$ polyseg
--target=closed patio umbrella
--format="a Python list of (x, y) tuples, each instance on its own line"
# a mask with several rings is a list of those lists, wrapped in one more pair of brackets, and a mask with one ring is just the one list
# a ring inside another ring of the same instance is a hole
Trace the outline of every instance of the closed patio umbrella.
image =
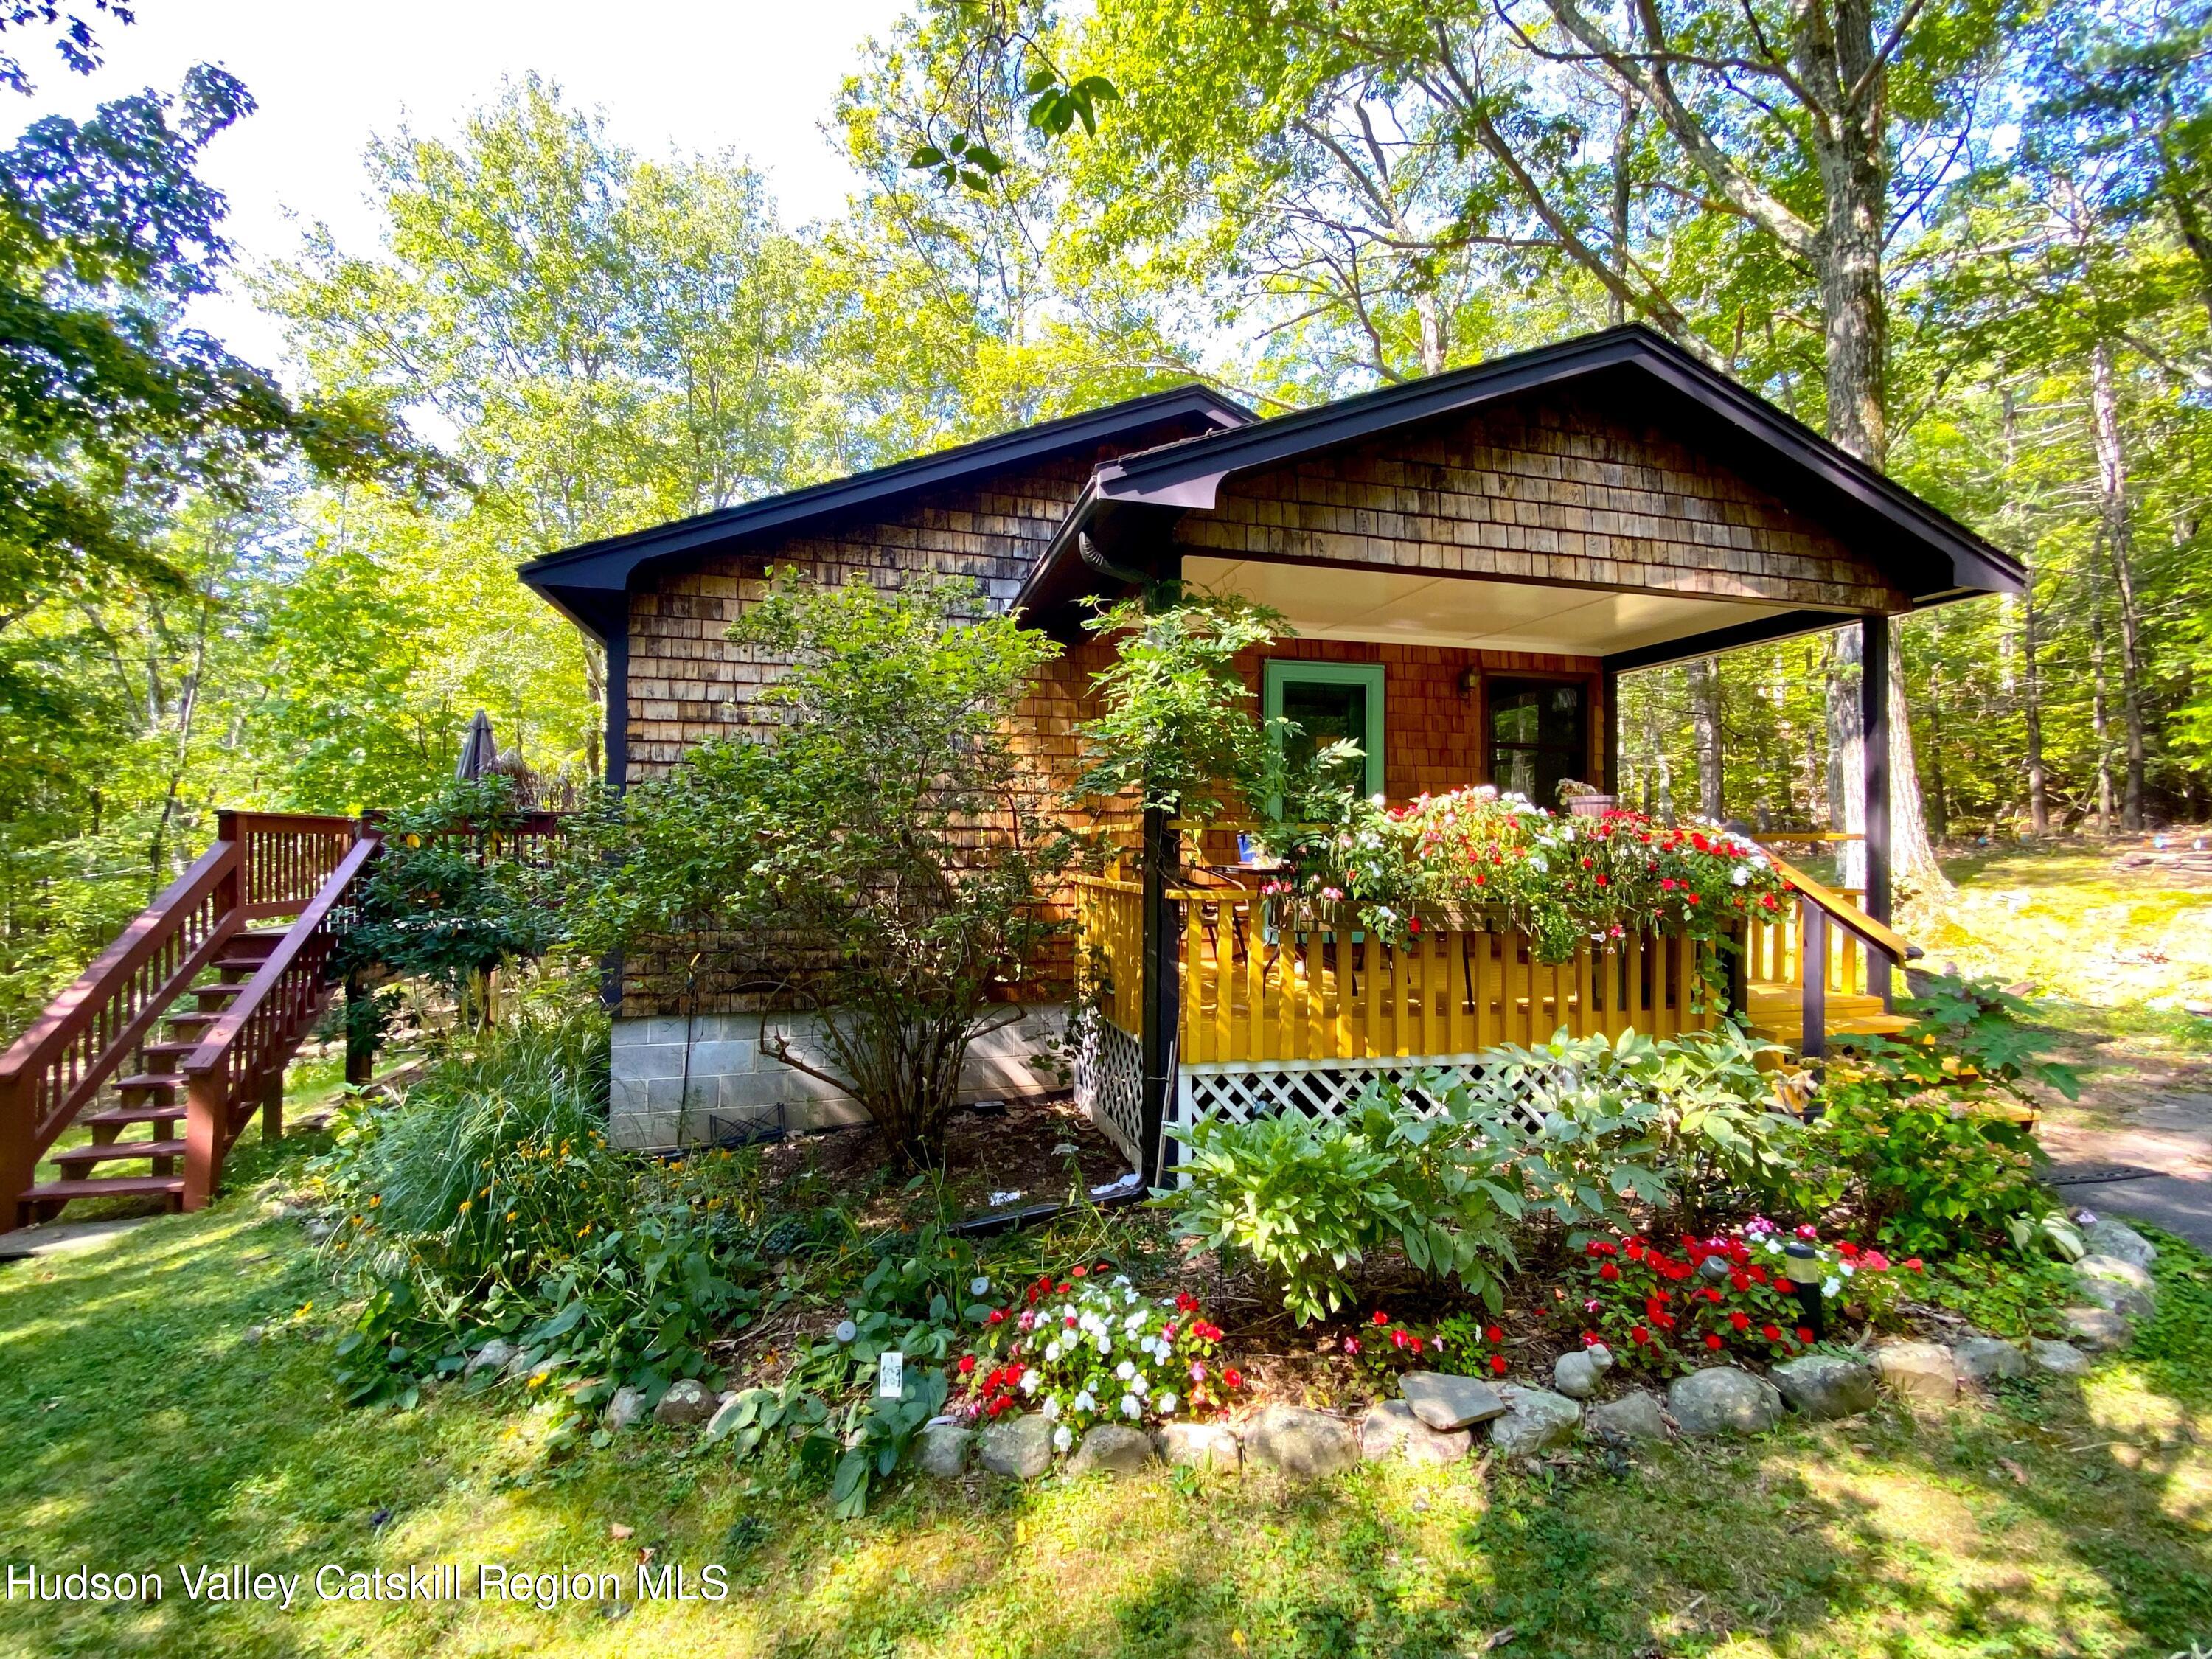
[(467, 728), (456, 765), (455, 776), (458, 781), (473, 781), (489, 772), (496, 760), (498, 752), (488, 713), (479, 708)]

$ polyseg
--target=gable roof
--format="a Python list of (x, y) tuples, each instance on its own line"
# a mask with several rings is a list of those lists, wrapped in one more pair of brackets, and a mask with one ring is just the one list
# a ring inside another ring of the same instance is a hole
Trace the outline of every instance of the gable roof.
[(518, 571), (523, 581), (602, 640), (621, 616), (620, 599), (641, 567), (674, 556), (731, 550), (748, 539), (858, 510), (878, 510), (925, 489), (974, 480), (1008, 468), (1178, 424), (1206, 431), (1243, 425), (1256, 418), (1250, 410), (1202, 386), (1190, 385), (1126, 400), (812, 486), (573, 547), (525, 563)]
[(1128, 455), (1103, 465), (1024, 586), (1016, 605), (1034, 614), (1064, 605), (1098, 580), (1077, 557), (1077, 536), (1119, 509), (1211, 510), (1231, 476), (1547, 387), (1581, 382), (1606, 389), (1648, 419), (1819, 521), (1922, 606), (1981, 592), (2019, 592), (2026, 579), (2022, 566), (1979, 535), (1643, 325), (1629, 325)]

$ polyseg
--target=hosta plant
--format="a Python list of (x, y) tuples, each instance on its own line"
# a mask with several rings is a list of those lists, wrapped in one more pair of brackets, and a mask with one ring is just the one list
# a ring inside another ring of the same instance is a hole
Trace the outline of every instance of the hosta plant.
[(1243, 1381), (1236, 1369), (1219, 1366), (1214, 1358), (1222, 1331), (1206, 1320), (1196, 1299), (1186, 1292), (1158, 1300), (1145, 1297), (1122, 1275), (1076, 1267), (1065, 1280), (1047, 1276), (1029, 1285), (1021, 1302), (991, 1310), (980, 1350), (963, 1356), (957, 1369), (965, 1390), (957, 1409), (971, 1421), (988, 1422), (1012, 1413), (1037, 1410), (1054, 1423), (1054, 1448), (1063, 1454), (1093, 1425), (1109, 1421), (1135, 1426), (1203, 1413), (1223, 1406)]

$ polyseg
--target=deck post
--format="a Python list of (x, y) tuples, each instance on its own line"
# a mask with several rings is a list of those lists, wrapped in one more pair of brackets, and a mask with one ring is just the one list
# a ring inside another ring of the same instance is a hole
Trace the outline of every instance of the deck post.
[(1146, 1186), (1158, 1185), (1173, 1154), (1164, 1134), (1177, 1086), (1176, 1040), (1179, 1019), (1180, 934), (1176, 902), (1168, 896), (1173, 875), (1179, 864), (1179, 837), (1164, 808), (1147, 806), (1142, 813), (1142, 868), (1143, 978), (1141, 1052), (1144, 1079), (1140, 1138), (1140, 1173)]
[(1620, 674), (1607, 666), (1601, 675), (1602, 736), (1601, 759), (1602, 775), (1598, 786), (1603, 793), (1620, 798), (1622, 794), (1620, 773), (1620, 726), (1619, 703)]
[(1810, 1061), (1825, 1054), (1826, 1036), (1826, 985), (1828, 966), (1827, 915), (1819, 906), (1801, 896), (1799, 902), (1799, 974), (1801, 984), (1801, 1058)]
[[(1889, 690), (1890, 622), (1886, 615), (1869, 613), (1862, 617), (1861, 685), (1866, 867), (1865, 913), (1887, 925), (1892, 921), (1891, 840), (1891, 771)], [(1871, 988), (1881, 996), (1885, 1009), (1891, 1006), (1893, 989), (1891, 963), (1880, 951), (1867, 952), (1867, 969)]]

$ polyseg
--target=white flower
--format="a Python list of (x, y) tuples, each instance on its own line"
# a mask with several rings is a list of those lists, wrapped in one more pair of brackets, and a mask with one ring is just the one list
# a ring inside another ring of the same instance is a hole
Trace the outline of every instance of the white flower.
[(1133, 1420), (1140, 1418), (1142, 1411), (1142, 1402), (1135, 1394), (1125, 1395), (1121, 1403), (1122, 1413)]
[(1735, 886), (1741, 887), (1747, 884), (1750, 878), (1751, 871), (1747, 865), (1739, 865), (1732, 870), (1730, 877), (1731, 884)]
[(1142, 1310), (1128, 1314), (1123, 1323), (1123, 1330), (1127, 1333), (1134, 1333), (1142, 1328), (1146, 1316)]
[(1149, 1382), (1140, 1375), (1129, 1381), (1130, 1390), (1141, 1398), (1148, 1395), (1151, 1390)]
[(1832, 1298), (1838, 1293), (1843, 1284), (1839, 1278), (1831, 1275), (1823, 1284), (1821, 1288), (1823, 1297)]
[(1063, 1424), (1054, 1431), (1051, 1442), (1057, 1451), (1066, 1452), (1073, 1443), (1073, 1437), (1071, 1429)]
[(1160, 1393), (1154, 1402), (1157, 1409), (1164, 1415), (1172, 1415), (1178, 1407), (1178, 1396), (1171, 1391)]
[(1039, 1385), (1041, 1374), (1035, 1370), (1026, 1370), (1020, 1380), (1020, 1386), (1024, 1395), (1034, 1395)]
[(1048, 1395), (1042, 1405), (1041, 1411), (1048, 1419), (1057, 1419), (1060, 1413), (1060, 1407), (1057, 1396)]
[(1110, 1281), (1114, 1286), (1126, 1286), (1129, 1285), (1130, 1281), (1126, 1274), (1117, 1274)]
[(1851, 1264), (1846, 1262), (1838, 1264), (1837, 1272), (1842, 1278), (1849, 1278), (1855, 1275), (1855, 1267)]
[(1133, 1363), (1125, 1359), (1115, 1369), (1115, 1374), (1118, 1379), (1127, 1382), (1136, 1375), (1136, 1368)]
[(1110, 1353), (1112, 1346), (1111, 1336), (1102, 1329), (1095, 1334), (1094, 1342), (1097, 1352), (1103, 1356)]
[(1095, 1411), (1097, 1407), (1097, 1400), (1086, 1388), (1078, 1393), (1071, 1403), (1071, 1409), (1079, 1414)]
[(1061, 1345), (1055, 1340), (1048, 1344), (1044, 1351), (1043, 1357), (1047, 1363), (1056, 1362), (1061, 1356)]

